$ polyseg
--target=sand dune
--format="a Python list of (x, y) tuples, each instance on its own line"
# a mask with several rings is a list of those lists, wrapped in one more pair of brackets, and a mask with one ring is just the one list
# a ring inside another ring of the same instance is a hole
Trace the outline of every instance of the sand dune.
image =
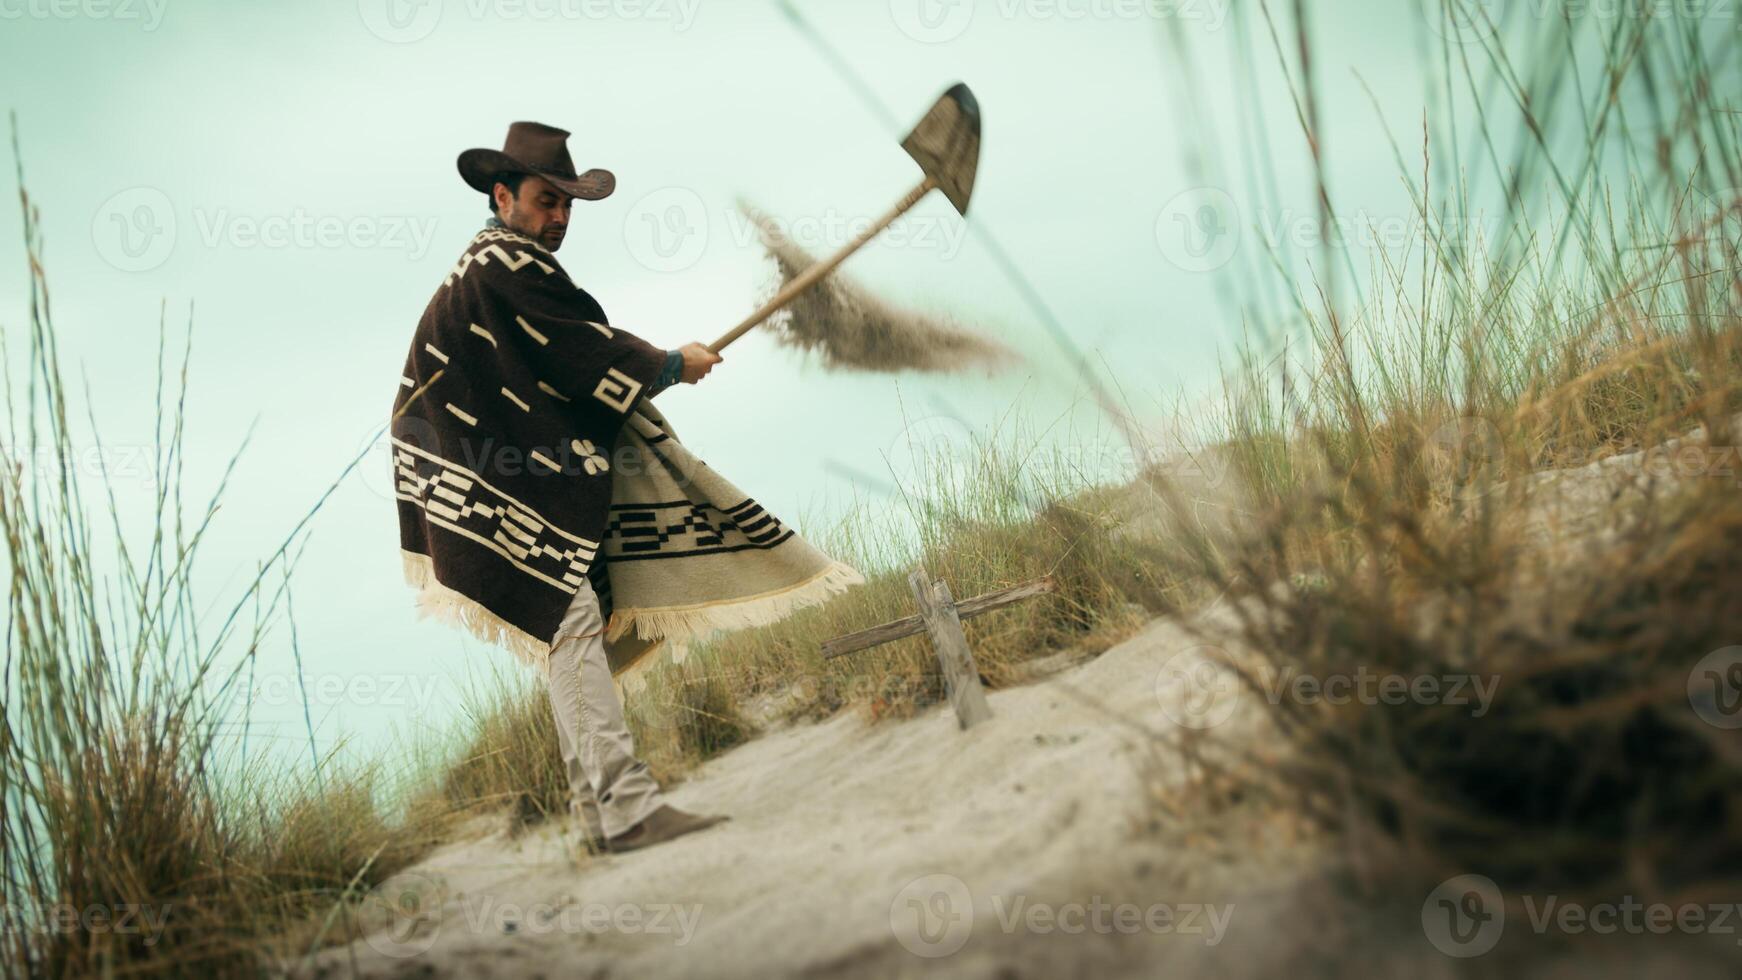
[[(1204, 642), (1180, 622), (1159, 618), (1089, 661), (1054, 658), (1055, 672), (1027, 686), (988, 692), (994, 720), (963, 733), (945, 705), (908, 720), (872, 724), (858, 710), (770, 732), (707, 763), (670, 794), (679, 807), (733, 815), (725, 825), (640, 852), (588, 858), (566, 820), (509, 837), (497, 821), (479, 823), (475, 837), (447, 845), (376, 891), (385, 928), (316, 959), (312, 976), (420, 977), (1117, 976), (1454, 976), (1460, 964), (1426, 944), (1418, 902), (1363, 906), (1330, 883), (1328, 857), (1288, 842), (1236, 860), (1181, 845), (1182, 834), (1156, 833), (1156, 799), (1182, 778), (1170, 755), (1145, 754), (1154, 733), (1178, 733), (1180, 717), (1204, 718), (1205, 705), (1167, 681), (1169, 659)], [(1543, 485), (1541, 521), (1584, 523), (1626, 484), (1652, 475), (1651, 457), (1637, 454), (1534, 477)], [(1621, 976), (1675, 962), (1686, 976), (1707, 976), (1655, 935), (1630, 945), (1624, 936), (1588, 949), (1545, 949), (1565, 975)], [(1204, 731), (1207, 746), (1264, 744), (1266, 714), (1250, 694), (1234, 694), (1234, 710)], [(1497, 974), (1529, 975), (1535, 949), (1493, 965)], [(1232, 609), (1220, 603), (1199, 614), (1196, 625), (1216, 629), (1230, 623)], [(1146, 489), (1125, 487), (1135, 510)]]

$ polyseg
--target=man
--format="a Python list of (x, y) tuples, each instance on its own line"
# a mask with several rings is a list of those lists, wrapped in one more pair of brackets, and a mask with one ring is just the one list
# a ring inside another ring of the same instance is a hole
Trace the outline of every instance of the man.
[(589, 577), (600, 572), (618, 433), (637, 405), (675, 382), (698, 383), (723, 358), (696, 342), (668, 352), (610, 324), (595, 298), (570, 280), (553, 255), (565, 239), (574, 199), (600, 200), (615, 189), (609, 170), (574, 171), (563, 130), (527, 121), (511, 124), (503, 150), (468, 149), (456, 161), (463, 180), (488, 197), (492, 215), (433, 297), (420, 320), (394, 405), (393, 439), (402, 549), (407, 580), (419, 589), (419, 605), (507, 647), (544, 670), (572, 797), (595, 850), (629, 851), (700, 830), (729, 818), (688, 813), (666, 804), (645, 763), (637, 759), (608, 663), (600, 603)]

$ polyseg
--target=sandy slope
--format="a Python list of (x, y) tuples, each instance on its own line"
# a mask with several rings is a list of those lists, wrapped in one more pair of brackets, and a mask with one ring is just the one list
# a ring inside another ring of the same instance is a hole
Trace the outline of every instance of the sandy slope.
[[(770, 732), (711, 761), (670, 795), (683, 808), (733, 815), (726, 825), (641, 852), (589, 859), (566, 823), (549, 824), (515, 839), (482, 824), (478, 837), (449, 845), (375, 892), (386, 927), (345, 948), (327, 951), (302, 975), (464, 977), (866, 976), (1395, 976), (1534, 975), (1552, 959), (1556, 976), (1648, 975), (1673, 961), (1681, 976), (1724, 976), (1680, 957), (1673, 940), (1607, 941), (1586, 950), (1525, 948), (1518, 959), (1461, 960), (1442, 955), (1424, 941), (1422, 913), (1414, 901), (1362, 907), (1326, 880), (1311, 852), (1229, 864), (1140, 829), (1155, 818), (1155, 789), (1178, 776), (1139, 765), (1150, 732), (1176, 731), (1185, 696), (1163, 665), (1202, 642), (1175, 621), (1157, 620), (1103, 655), (1028, 686), (989, 693), (994, 720), (963, 733), (943, 705), (910, 720), (871, 724), (858, 712)], [(1604, 534), (1607, 509), (1649, 480), (1711, 474), (1665, 471), (1661, 449), (1540, 475), (1531, 531), (1549, 539)], [(1265, 714), (1250, 698), (1207, 732), (1212, 743), (1255, 745)]]
[[(671, 794), (676, 805), (734, 817), (710, 831), (631, 854), (577, 859), (572, 826), (553, 825), (512, 840), (499, 833), (445, 847), (379, 891), (407, 911), (390, 929), (321, 959), (329, 977), (357, 970), (364, 976), (627, 976), (843, 974), (884, 976), (946, 967), (952, 975), (997, 975), (999, 964), (1035, 966), (1031, 938), (1047, 934), (1062, 962), (1125, 960), (1127, 934), (1001, 928), (1017, 897), (1034, 904), (1119, 900), (1155, 905), (1142, 883), (1162, 857), (1132, 835), (1144, 792), (1132, 747), (1141, 734), (1111, 719), (1111, 710), (1155, 729), (1165, 724), (1156, 692), (1161, 663), (1194, 642), (1175, 624), (1158, 621), (1115, 649), (1039, 684), (989, 694), (995, 719), (963, 733), (945, 706), (908, 721), (871, 725), (857, 712), (765, 735), (712, 761)], [(947, 957), (918, 956), (902, 943), (935, 953), (964, 931), (966, 917), (947, 928), (951, 905), (935, 904), (944, 945), (927, 944), (905, 899), (955, 887), (939, 874), (959, 880), (955, 908), (974, 912), (965, 946)], [(1154, 934), (1203, 948), (1213, 923), (1201, 913), (1202, 935)], [(618, 924), (599, 927), (606, 909)]]

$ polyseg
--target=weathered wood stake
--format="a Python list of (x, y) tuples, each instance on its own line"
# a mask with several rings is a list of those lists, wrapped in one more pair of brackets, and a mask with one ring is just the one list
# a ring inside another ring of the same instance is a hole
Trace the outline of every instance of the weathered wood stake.
[(989, 593), (956, 604), (945, 581), (931, 581), (923, 568), (912, 571), (909, 580), (920, 614), (824, 641), (822, 651), (827, 660), (924, 632), (929, 634), (941, 668), (951, 705), (963, 730), (992, 716), (960, 621), (1055, 590), (1055, 581), (1047, 577)]
[(950, 591), (943, 579), (928, 583), (924, 570), (916, 570), (910, 574), (910, 585), (919, 607), (919, 614), (925, 623), (941, 666), (948, 695), (962, 730), (990, 718), (991, 712)]
[[(927, 631), (925, 623), (919, 616), (915, 615), (831, 639), (820, 645), (825, 659), (832, 659)], [(959, 619), (966, 620), (1027, 599), (1054, 591), (1055, 583), (1049, 576), (1039, 579), (987, 593), (956, 603)]]

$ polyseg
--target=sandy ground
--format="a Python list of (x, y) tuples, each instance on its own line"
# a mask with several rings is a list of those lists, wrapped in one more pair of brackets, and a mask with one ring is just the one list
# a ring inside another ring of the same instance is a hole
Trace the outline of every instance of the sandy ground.
[[(1158, 874), (1168, 855), (1143, 835), (1145, 785), (1135, 749), (1147, 737), (1113, 715), (1159, 730), (1167, 722), (1157, 695), (1160, 668), (1171, 654), (1197, 643), (1175, 624), (1157, 620), (1130, 641), (1044, 682), (989, 694), (994, 719), (963, 732), (945, 705), (906, 721), (870, 724), (857, 712), (767, 734), (710, 762), (670, 794), (678, 807), (733, 816), (717, 828), (638, 852), (597, 857), (580, 854), (573, 826), (559, 821), (511, 839), (502, 831), (444, 847), (376, 892), (399, 912), (388, 929), (321, 957), (319, 975), (489, 977), (861, 975), (1035, 976), (1034, 936), (1043, 936), (1060, 966), (1096, 961), (1109, 965), (1152, 954), (1129, 947), (1154, 941), (1212, 950), (1235, 925), (1184, 906), (1210, 902), (1195, 896), (1156, 895), (1144, 880)], [(1178, 921), (1134, 934), (1118, 931), (1112, 907), (1102, 913), (1110, 931), (1094, 932), (1095, 897), (1140, 911), (1165, 902)], [(1083, 932), (1061, 931), (1076, 925), (1074, 903), (1082, 904)], [(1047, 916), (1056, 906), (1065, 919), (1049, 931)]]
[[(1214, 715), (1210, 745), (1260, 745), (1264, 713), (1249, 697), (1224, 717), (1175, 683), (1168, 662), (1203, 642), (1177, 622), (1158, 619), (1107, 652), (1028, 685), (989, 693), (994, 720), (963, 732), (946, 705), (905, 721), (870, 723), (860, 711), (772, 731), (711, 761), (669, 794), (677, 806), (734, 818), (708, 831), (631, 854), (588, 857), (569, 822), (555, 821), (510, 838), (498, 822), (478, 825), (476, 836), (443, 847), (371, 895), (382, 928), (349, 946), (326, 951), (298, 977), (831, 977), (1274, 976), (1411, 976), (1413, 980), (1498, 974), (1573, 976), (1650, 975), (1675, 963), (1678, 976), (1726, 976), (1691, 965), (1665, 940), (1553, 951), (1534, 961), (1454, 958), (1428, 945), (1420, 900), (1360, 908), (1327, 880), (1310, 850), (1233, 864), (1198, 852), (1179, 832), (1156, 833), (1157, 797), (1180, 779), (1177, 756), (1148, 754), (1152, 736)], [(1560, 534), (1581, 526), (1655, 467), (1635, 455), (1536, 477), (1546, 485), (1535, 519), (1539, 533)], [(1225, 605), (1203, 615), (1227, 617)]]

